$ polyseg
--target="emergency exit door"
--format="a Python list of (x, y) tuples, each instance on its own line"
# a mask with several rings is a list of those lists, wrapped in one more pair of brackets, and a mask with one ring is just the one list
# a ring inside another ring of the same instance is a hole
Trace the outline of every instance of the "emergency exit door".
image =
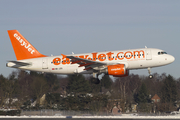
[(48, 69), (48, 59), (42, 59), (42, 69)]
[(152, 50), (148, 49), (146, 51), (146, 60), (152, 60), (152, 56), (151, 51)]

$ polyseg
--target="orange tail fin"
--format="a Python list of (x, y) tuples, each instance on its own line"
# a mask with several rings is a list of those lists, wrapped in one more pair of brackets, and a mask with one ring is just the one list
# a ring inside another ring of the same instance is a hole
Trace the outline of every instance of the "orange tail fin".
[(20, 60), (33, 58), (42, 57), (46, 57), (46, 56), (38, 52), (24, 37), (16, 30), (8, 30), (8, 33), (13, 47), (17, 60)]

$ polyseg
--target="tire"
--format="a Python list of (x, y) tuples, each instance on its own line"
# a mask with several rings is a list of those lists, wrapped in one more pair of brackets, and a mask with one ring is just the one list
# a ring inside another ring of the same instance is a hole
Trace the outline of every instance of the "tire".
[(149, 75), (149, 79), (152, 79), (153, 77), (153, 75)]

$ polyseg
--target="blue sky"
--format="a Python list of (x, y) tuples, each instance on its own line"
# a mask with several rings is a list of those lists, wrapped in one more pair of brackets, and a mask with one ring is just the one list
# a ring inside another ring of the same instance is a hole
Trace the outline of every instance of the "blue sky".
[[(180, 0), (102, 0), (0, 0), (0, 33), (1, 37), (0, 52), (1, 57), (0, 68), (0, 73), (7, 77), (14, 69), (5, 67), (5, 65), (8, 60), (16, 60), (13, 49), (8, 36), (7, 30), (16, 29), (38, 50), (43, 54), (50, 55), (71, 54), (71, 52), (78, 53), (84, 53), (97, 51), (130, 49), (147, 47), (152, 48), (157, 48), (162, 49), (176, 58), (175, 62), (169, 65), (152, 69), (152, 73), (156, 72), (160, 74), (165, 72), (165, 73), (173, 75), (176, 79), (180, 77), (179, 71), (180, 65), (179, 63), (180, 57), (179, 53), (180, 49)], [(131, 73), (142, 75), (148, 75), (148, 71), (145, 69), (141, 70), (132, 70)]]

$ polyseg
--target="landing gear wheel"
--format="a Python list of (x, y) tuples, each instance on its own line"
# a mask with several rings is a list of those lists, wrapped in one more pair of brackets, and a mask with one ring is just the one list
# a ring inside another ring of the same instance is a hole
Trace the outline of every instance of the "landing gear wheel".
[(101, 81), (97, 78), (93, 78), (92, 81), (92, 83), (97, 84), (101, 83), (99, 82)]
[(149, 78), (152, 79), (153, 77), (153, 75), (149, 75)]
[(153, 77), (153, 75), (151, 75), (151, 71), (150, 67), (148, 67), (149, 79), (152, 79)]

